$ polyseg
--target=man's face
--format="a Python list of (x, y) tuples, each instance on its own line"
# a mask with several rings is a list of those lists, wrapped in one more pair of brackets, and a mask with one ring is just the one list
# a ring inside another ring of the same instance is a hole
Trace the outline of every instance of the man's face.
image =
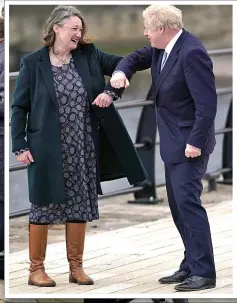
[(148, 39), (150, 42), (152, 47), (158, 48), (161, 49), (165, 48), (164, 35), (163, 36), (164, 32), (165, 31), (161, 28), (157, 29), (153, 29), (155, 28), (147, 22), (144, 22), (145, 29), (144, 30), (144, 34)]

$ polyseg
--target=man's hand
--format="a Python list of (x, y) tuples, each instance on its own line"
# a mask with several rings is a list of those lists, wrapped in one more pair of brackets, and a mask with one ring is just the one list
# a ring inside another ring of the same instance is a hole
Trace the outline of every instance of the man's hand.
[(186, 144), (185, 155), (185, 156), (189, 158), (190, 157), (192, 158), (197, 157), (201, 155), (201, 149), (200, 149), (188, 144)]
[(99, 106), (100, 107), (107, 107), (112, 103), (113, 99), (113, 97), (105, 93), (101, 93), (101, 94), (97, 96), (97, 97), (92, 104), (95, 105)]
[(31, 164), (29, 163), (34, 162), (34, 160), (30, 152), (31, 151), (26, 151), (22, 153), (18, 155), (17, 155), (16, 159), (21, 162), (25, 164)]
[(126, 88), (130, 86), (128, 85), (130, 85), (128, 80), (123, 72), (117, 72), (111, 77), (110, 82), (111, 86), (115, 88), (120, 88), (124, 87)]

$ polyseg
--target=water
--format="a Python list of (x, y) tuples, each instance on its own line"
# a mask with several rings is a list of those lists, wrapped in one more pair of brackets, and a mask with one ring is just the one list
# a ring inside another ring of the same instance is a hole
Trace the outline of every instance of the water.
[[(20, 170), (22, 171), (10, 172), (10, 214), (28, 209), (31, 205), (28, 201), (27, 176), (27, 170)], [(131, 85), (123, 96), (122, 101), (145, 99), (150, 86), (150, 73), (146, 71), (141, 73), (136, 74), (132, 80)], [(135, 143), (137, 128), (142, 108), (133, 108), (131, 109), (125, 109), (119, 111), (133, 141)], [(230, 94), (226, 94), (218, 97), (218, 109), (216, 119), (216, 130), (220, 129), (225, 127), (227, 113), (229, 108), (230, 102), (232, 95)], [(217, 144), (216, 147), (212, 155), (211, 155), (207, 171), (214, 171), (222, 167), (222, 151), (223, 135), (216, 135)], [(126, 178), (119, 180), (101, 183), (104, 194), (125, 188), (130, 186)], [(155, 160), (156, 172), (156, 184), (163, 183), (164, 181), (164, 170), (163, 163), (161, 160), (159, 152), (159, 146), (156, 146), (156, 156)], [(231, 86), (232, 78), (220, 78), (222, 77), (216, 79), (217, 87), (222, 87)], [(14, 155), (10, 152), (10, 165), (19, 164), (16, 160)], [(159, 136), (157, 134), (157, 141), (159, 140)], [(115, 102), (120, 102), (119, 100)]]

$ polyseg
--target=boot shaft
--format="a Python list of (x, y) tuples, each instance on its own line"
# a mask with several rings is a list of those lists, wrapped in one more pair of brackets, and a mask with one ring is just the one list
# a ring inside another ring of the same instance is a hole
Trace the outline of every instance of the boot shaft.
[(29, 257), (31, 262), (30, 271), (35, 271), (39, 269), (43, 269), (44, 271), (44, 263), (46, 252), (47, 245), (48, 229), (48, 225), (41, 225), (29, 224)]
[(81, 265), (82, 267), (84, 249), (85, 237), (86, 227), (86, 223), (66, 223), (66, 241), (67, 255), (68, 261), (70, 264), (75, 262)]

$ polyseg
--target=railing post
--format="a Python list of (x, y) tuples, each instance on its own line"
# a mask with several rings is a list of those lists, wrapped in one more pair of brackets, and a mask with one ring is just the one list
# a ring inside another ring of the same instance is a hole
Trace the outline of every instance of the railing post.
[[(155, 159), (156, 137), (157, 127), (156, 122), (154, 104), (150, 105), (144, 106), (140, 117), (137, 133), (136, 140), (136, 144), (144, 144), (144, 147), (137, 149), (140, 158), (145, 168), (149, 179), (134, 186), (140, 186), (144, 188), (139, 191), (134, 193), (135, 200), (128, 201), (128, 203), (149, 204), (155, 204), (161, 202), (162, 200), (157, 198), (156, 192), (155, 171)], [(152, 92), (151, 86), (146, 99), (151, 100), (153, 99)]]
[[(227, 184), (232, 184), (233, 180), (233, 176), (232, 172), (233, 164), (232, 152), (233, 144), (233, 130), (232, 132), (228, 132), (224, 134), (223, 144), (222, 163), (222, 167), (225, 168), (229, 168), (232, 170), (226, 173), (223, 173), (223, 181), (220, 183)], [(229, 108), (227, 116), (225, 128), (232, 128), (232, 102), (233, 100), (231, 99)]]

